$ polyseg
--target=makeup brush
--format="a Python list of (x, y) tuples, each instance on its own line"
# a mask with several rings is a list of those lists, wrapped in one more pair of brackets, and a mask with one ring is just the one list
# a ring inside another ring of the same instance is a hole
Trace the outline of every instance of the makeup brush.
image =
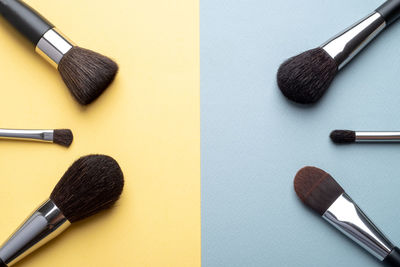
[(67, 170), (53, 190), (48, 199), (36, 209), (8, 240), (0, 247), (0, 267), (9, 266), (13, 265), (27, 255), (64, 231), (68, 226), (111, 207), (118, 199), (122, 192), (124, 183), (123, 174), (118, 164), (113, 158), (103, 155), (89, 155), (79, 159)]
[(400, 0), (388, 0), (374, 12), (346, 30), (319, 47), (302, 53), (285, 61), (280, 67), (278, 71), (277, 78), (278, 85), (283, 94), (290, 100), (303, 104), (313, 103), (319, 100), (330, 85), (339, 70), (340, 70), (372, 40), (385, 28), (399, 18), (400, 14)]
[(35, 47), (36, 52), (42, 56), (54, 66), (57, 68), (63, 80), (76, 100), (82, 105), (86, 105), (90, 103), (100, 96), (105, 89), (111, 84), (118, 70), (118, 66), (113, 60), (98, 53), (76, 46), (47, 20), (32, 8), (22, 1), (18, 0), (0, 0), (0, 15), (2, 16), (29, 40)]
[(349, 196), (345, 192), (341, 186), (326, 172), (315, 167), (303, 167), (296, 175), (294, 181), (294, 186), (296, 193), (303, 203), (316, 212), (332, 225), (348, 237), (365, 249), (379, 260), (390, 266), (400, 266), (400, 249), (394, 246), (372, 222)]
[(27, 130), (5, 129), (0, 129), (0, 139), (26, 140), (33, 141), (38, 141), (58, 144), (66, 147), (70, 146), (73, 140), (73, 135), (71, 130), (67, 129), (45, 130)]
[(400, 132), (392, 131), (361, 131), (339, 130), (334, 130), (330, 135), (331, 140), (335, 143), (341, 143), (339, 144), (348, 143), (391, 143), (400, 142)]

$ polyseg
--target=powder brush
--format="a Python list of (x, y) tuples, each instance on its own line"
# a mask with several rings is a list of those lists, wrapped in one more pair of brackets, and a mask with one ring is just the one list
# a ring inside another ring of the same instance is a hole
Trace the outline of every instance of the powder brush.
[(30, 253), (55, 237), (71, 225), (110, 207), (117, 201), (122, 192), (124, 184), (123, 174), (118, 164), (113, 158), (103, 155), (89, 155), (79, 159), (67, 170), (53, 190), (49, 198), (34, 211), (0, 248), (0, 267), (11, 266)]
[(317, 102), (322, 96), (328, 88), (338, 72), (372, 40), (383, 30), (389, 25), (398, 19), (400, 15), (400, 0), (388, 0), (374, 12), (319, 47), (302, 53), (285, 61), (280, 67), (278, 71), (277, 78), (278, 85), (283, 94), (289, 99), (297, 103), (306, 104)]
[(400, 142), (400, 132), (396, 131), (362, 131), (340, 130), (334, 130), (330, 135), (331, 140), (335, 143), (341, 144), (350, 143), (395, 143)]
[(102, 94), (105, 89), (111, 84), (118, 70), (118, 66), (113, 60), (98, 53), (77, 46), (65, 36), (47, 20), (35, 10), (22, 1), (18, 0), (0, 0), (0, 15), (2, 16), (31, 42), (35, 47), (36, 52), (57, 68), (63, 80), (73, 96), (80, 104), (85, 105), (89, 104)]
[(394, 246), (385, 236), (373, 223), (335, 180), (333, 177), (324, 171), (315, 167), (303, 167), (296, 175), (294, 181), (294, 186), (296, 193), (303, 203), (316, 212), (332, 225), (345, 235), (354, 241), (374, 256), (380, 261), (389, 266), (400, 267), (400, 249)]
[(0, 139), (24, 140), (45, 142), (58, 144), (66, 147), (70, 146), (73, 140), (73, 135), (71, 130), (67, 129), (43, 130), (30, 130), (4, 129), (0, 129)]

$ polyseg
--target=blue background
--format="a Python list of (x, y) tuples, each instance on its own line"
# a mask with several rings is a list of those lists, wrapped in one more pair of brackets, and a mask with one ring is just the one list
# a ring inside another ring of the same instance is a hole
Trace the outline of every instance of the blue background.
[(394, 243), (400, 244), (400, 199), (398, 192), (400, 187), (400, 145), (356, 145), (338, 146), (330, 143), (329, 132), (334, 129), (371, 130), (400, 130), (399, 110), (400, 94), (400, 22), (387, 30), (337, 76), (329, 91), (317, 105), (305, 107), (288, 102), (281, 94), (276, 85), (276, 70), (284, 59), (319, 45), (372, 11), (383, 2), (375, 0), (301, 0), (272, 1), (268, 0), (201, 0), (201, 102), (202, 160), (202, 266), (247, 266), (382, 266), (376, 260), (303, 206), (294, 193), (293, 178), (298, 169), (306, 165), (318, 166), (332, 175)]

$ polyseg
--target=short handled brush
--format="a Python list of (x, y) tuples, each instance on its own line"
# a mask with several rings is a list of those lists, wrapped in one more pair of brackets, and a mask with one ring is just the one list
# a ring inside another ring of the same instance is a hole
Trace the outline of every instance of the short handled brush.
[(362, 131), (340, 130), (334, 130), (330, 135), (331, 140), (335, 143), (341, 144), (352, 143), (400, 143), (400, 131)]
[(45, 142), (58, 144), (66, 147), (70, 146), (73, 140), (73, 135), (71, 130), (67, 129), (43, 130), (31, 130), (9, 129), (0, 129), (0, 139), (24, 140), (33, 141)]
[(294, 181), (294, 185), (296, 193), (303, 203), (320, 215), (324, 219), (341, 232), (366, 250), (387, 266), (400, 267), (400, 249), (392, 244), (389, 240), (372, 222), (336, 181), (333, 177), (324, 171), (315, 167), (305, 167), (296, 174)]
[(23, 223), (0, 248), (0, 267), (5, 267), (13, 265), (27, 255), (61, 233), (72, 224), (98, 213), (111, 207), (119, 198), (122, 192), (124, 184), (123, 174), (118, 164), (113, 158), (103, 155), (90, 155), (78, 159), (65, 173), (55, 187), (47, 200), (44, 201)]
[(47, 20), (24, 2), (19, 0), (0, 0), (0, 15), (2, 16), (20, 32), (35, 46), (36, 52), (42, 56), (54, 66), (58, 69), (63, 80), (76, 100), (82, 105), (86, 105), (90, 103), (100, 96), (105, 89), (111, 84), (118, 70), (117, 64), (109, 58), (95, 52), (77, 46), (66, 37)]
[(319, 100), (328, 88), (338, 72), (340, 70), (372, 40), (384, 29), (400, 17), (400, 0), (389, 0), (365, 18), (319, 47), (302, 53), (285, 61), (279, 68), (277, 76), (278, 85), (283, 94), (289, 99), (295, 102), (303, 104), (313, 103)]

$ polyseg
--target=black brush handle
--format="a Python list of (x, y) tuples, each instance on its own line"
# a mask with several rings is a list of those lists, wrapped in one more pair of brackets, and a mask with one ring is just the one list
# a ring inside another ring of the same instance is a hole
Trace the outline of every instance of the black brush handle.
[(400, 267), (400, 249), (396, 247), (395, 247), (389, 255), (385, 258), (383, 262), (388, 266), (395, 267)]
[(1, 258), (0, 260), (0, 267), (7, 267), (7, 266), (2, 260)]
[(377, 9), (375, 10), (379, 13), (380, 13), (385, 20), (388, 25), (392, 23), (397, 20), (400, 16), (400, 0), (391, 0), (387, 1)]
[(37, 12), (32, 8), (25, 3), (19, 0), (0, 0), (0, 14), (11, 24), (26, 37), (36, 46), (36, 45), (43, 35), (50, 29), (54, 27), (53, 25)]

